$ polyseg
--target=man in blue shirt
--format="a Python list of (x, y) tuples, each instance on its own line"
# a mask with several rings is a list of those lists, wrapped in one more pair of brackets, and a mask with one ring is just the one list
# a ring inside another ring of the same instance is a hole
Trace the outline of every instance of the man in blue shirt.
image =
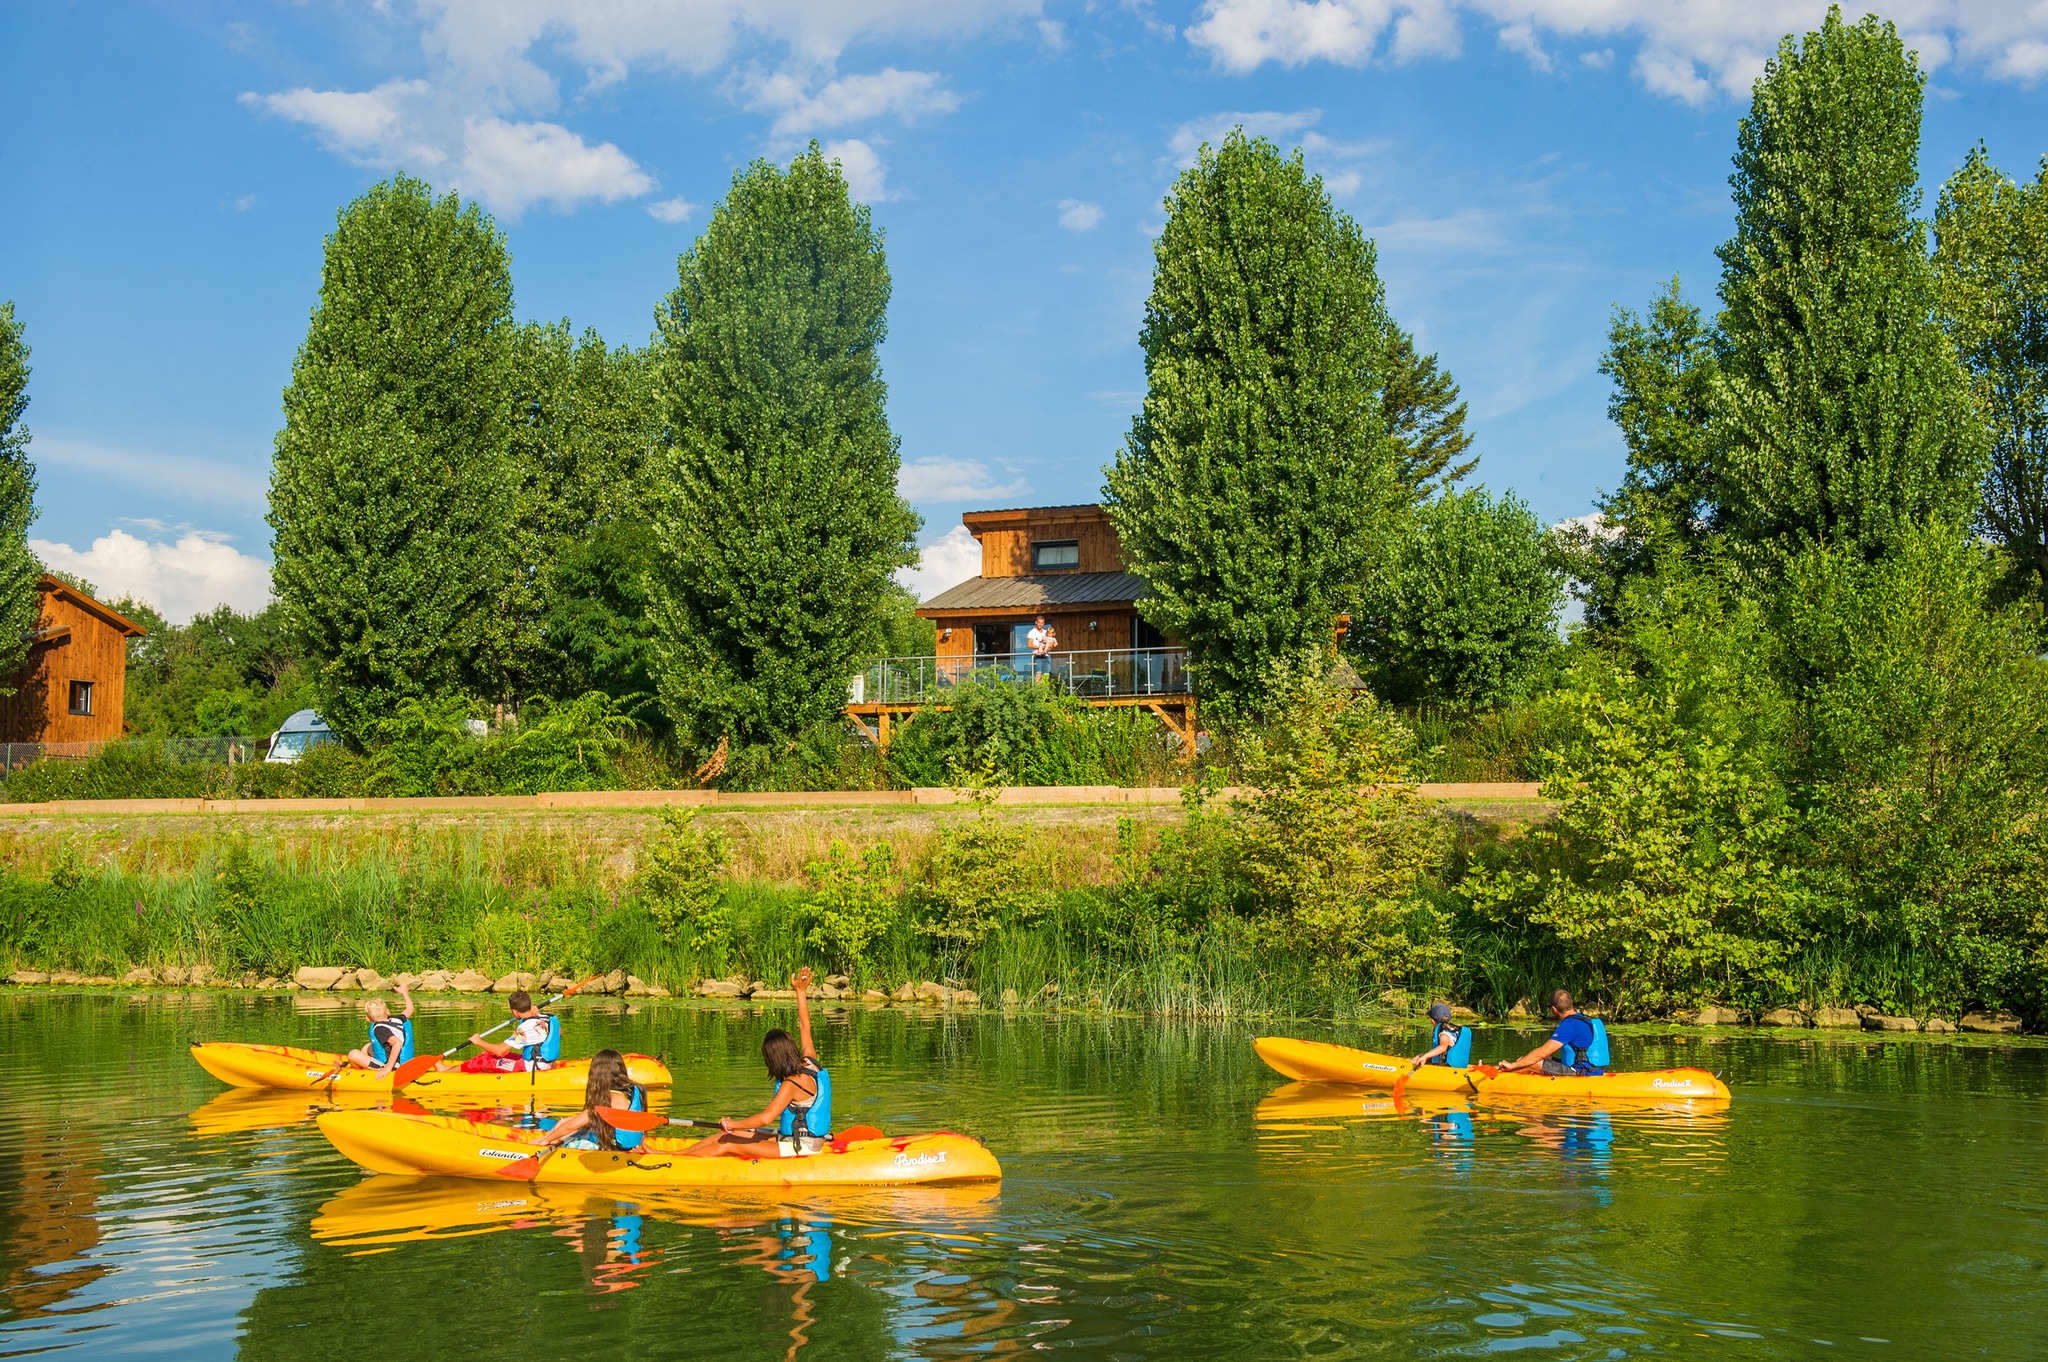
[[(1587, 1055), (1594, 1045), (1597, 1034), (1591, 1021), (1578, 1012), (1568, 991), (1558, 988), (1549, 997), (1549, 1008), (1557, 1020), (1549, 1039), (1519, 1059), (1498, 1066), (1501, 1072), (1538, 1071), (1547, 1076), (1598, 1076), (1605, 1070), (1589, 1062)], [(1569, 1062), (1559, 1059), (1559, 1052), (1569, 1050)]]

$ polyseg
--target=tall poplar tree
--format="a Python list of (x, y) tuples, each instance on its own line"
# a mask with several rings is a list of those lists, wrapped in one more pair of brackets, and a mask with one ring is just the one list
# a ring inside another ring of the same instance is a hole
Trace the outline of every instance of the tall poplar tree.
[(1151, 588), (1141, 607), (1149, 621), (1185, 644), (1194, 683), (1206, 697), (1257, 708), (1276, 659), (1329, 644), (1335, 614), (1356, 604), (1365, 581), (1395, 550), (1392, 522), (1405, 499), (1380, 406), (1387, 321), (1372, 246), (1352, 220), (1333, 209), (1319, 179), (1264, 139), (1250, 139), (1239, 129), (1182, 175), (1169, 195), (1141, 341), (1146, 357), (1147, 395), (1124, 447), (1107, 473), (1105, 503), (1134, 569)]
[(1991, 450), (1980, 515), (1983, 527), (2004, 545), (2036, 595), (2048, 602), (2048, 158), (2033, 183), (2017, 184), (1994, 168), (1980, 145), (1947, 183), (1938, 206), (1936, 262), (1946, 323), (1974, 382), (1980, 410), (1990, 432)]
[(505, 544), (513, 490), (508, 451), (512, 412), (509, 383), (512, 288), (504, 238), (481, 210), (403, 176), (377, 185), (345, 208), (326, 244), (320, 298), (284, 397), (285, 425), (277, 437), (268, 518), (275, 531), (273, 587), (311, 661), (322, 714), (340, 731), (360, 739), (404, 696), (502, 698), (494, 613), (505, 598), (512, 563)]
[(29, 347), (23, 342), (23, 325), (17, 320), (12, 302), (0, 303), (0, 694), (12, 694), (12, 681), (25, 660), (29, 646), (25, 636), (37, 627), (41, 605), (37, 584), (42, 567), (27, 545), (27, 532), (34, 515), (35, 470), (28, 453), (29, 430), (20, 423), (28, 405)]
[(1938, 323), (1936, 286), (1918, 210), (1917, 165), (1924, 78), (1893, 26), (1870, 16), (1851, 27), (1834, 7), (1821, 28), (1798, 43), (1788, 36), (1756, 85), (1752, 108), (1740, 125), (1732, 182), (1737, 233), (1721, 247), (1724, 354), (1715, 383), (1715, 471), (1725, 522), (1737, 544), (1765, 562), (1813, 541), (1852, 546), (1867, 558), (1882, 556), (1910, 526), (1929, 516), (1963, 520), (1974, 510), (1984, 442), (1964, 373)]
[(669, 432), (653, 469), (655, 562), (649, 577), (649, 606), (661, 703), (682, 734), (704, 748), (724, 737), (746, 742), (786, 737), (840, 711), (853, 673), (879, 646), (892, 572), (913, 562), (918, 518), (897, 493), (898, 444), (887, 423), (879, 356), (891, 287), (881, 236), (866, 207), (852, 202), (842, 171), (813, 145), (784, 171), (763, 160), (741, 169), (702, 236), (679, 261), (679, 283), (660, 311), (652, 399)]

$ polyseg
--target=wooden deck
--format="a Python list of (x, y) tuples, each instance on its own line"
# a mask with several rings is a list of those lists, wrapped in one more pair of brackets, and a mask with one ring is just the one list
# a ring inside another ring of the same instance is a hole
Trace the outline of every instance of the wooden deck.
[[(1139, 696), (1080, 697), (1089, 707), (1146, 709), (1180, 740), (1182, 761), (1192, 760), (1199, 734), (1196, 699), (1190, 692)], [(894, 733), (922, 712), (949, 710), (952, 706), (943, 702), (901, 701), (852, 703), (843, 711), (868, 741), (886, 753)]]

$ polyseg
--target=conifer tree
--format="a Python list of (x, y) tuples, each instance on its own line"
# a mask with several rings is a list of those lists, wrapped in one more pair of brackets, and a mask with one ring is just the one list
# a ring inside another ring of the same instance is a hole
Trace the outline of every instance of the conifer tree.
[(1936, 263), (1946, 324), (1973, 379), (1980, 411), (1990, 431), (1991, 451), (1980, 515), (1982, 527), (2003, 545), (2034, 593), (2048, 603), (2048, 158), (2033, 183), (2017, 184), (1999, 172), (1979, 145), (1945, 187), (1938, 206)]
[(320, 297), (285, 394), (285, 424), (277, 438), (268, 517), (275, 531), (273, 585), (292, 628), (307, 648), (322, 713), (340, 732), (361, 739), (404, 697), (503, 699), (495, 620), (512, 566), (505, 533), (511, 511), (509, 357), (512, 291), (505, 241), (487, 215), (449, 195), (435, 200), (426, 184), (402, 176), (377, 185), (343, 209), (325, 252)]
[(1148, 389), (1141, 412), (1107, 477), (1105, 503), (1135, 571), (1150, 584), (1141, 609), (1151, 622), (1186, 645), (1193, 682), (1206, 697), (1256, 709), (1278, 660), (1329, 645), (1334, 615), (1357, 604), (1365, 580), (1392, 556), (1397, 509), (1405, 502), (1380, 406), (1387, 325), (1373, 248), (1351, 219), (1333, 209), (1320, 181), (1266, 140), (1247, 138), (1240, 128), (1183, 174), (1170, 192), (1142, 334)]
[(1883, 555), (1909, 527), (1930, 516), (1965, 519), (1974, 509), (1984, 441), (1963, 372), (1937, 322), (1935, 281), (1917, 212), (1917, 162), (1924, 77), (1891, 24), (1869, 17), (1850, 27), (1836, 9), (1801, 44), (1788, 36), (1756, 85), (1751, 113), (1741, 121), (1732, 180), (1737, 234), (1721, 247), (1724, 355), (1714, 387), (1717, 498), (1736, 544), (1753, 561), (1771, 561), (1807, 542), (1852, 545), (1868, 559)]
[(892, 572), (913, 562), (917, 517), (895, 490), (901, 460), (887, 418), (879, 359), (891, 286), (881, 236), (865, 206), (852, 203), (842, 171), (813, 145), (784, 171), (763, 160), (741, 169), (701, 238), (679, 261), (679, 283), (660, 312), (653, 400), (669, 434), (656, 459), (649, 609), (662, 705), (685, 737), (706, 748), (725, 737), (747, 742), (784, 738), (834, 716), (845, 703), (850, 676), (879, 648)]
[(1381, 402), (1383, 421), (1397, 454), (1397, 474), (1411, 504), (1419, 504), (1450, 489), (1477, 469), (1478, 457), (1459, 459), (1475, 440), (1465, 426), (1469, 410), (1452, 375), (1440, 368), (1437, 354), (1419, 355), (1410, 334), (1389, 320)]
[(27, 545), (27, 531), (34, 517), (35, 470), (28, 453), (29, 431), (20, 421), (28, 406), (29, 348), (23, 341), (23, 326), (16, 318), (12, 302), (0, 303), (0, 694), (12, 694), (12, 681), (26, 658), (29, 645), (25, 638), (39, 623), (40, 599), (37, 584), (42, 567)]

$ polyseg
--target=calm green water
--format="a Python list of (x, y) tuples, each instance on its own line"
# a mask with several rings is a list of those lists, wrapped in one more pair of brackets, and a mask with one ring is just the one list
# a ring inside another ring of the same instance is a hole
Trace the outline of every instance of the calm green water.
[[(188, 1038), (283, 1039), (340, 1049), (360, 1023), (325, 999), (0, 992), (0, 1352), (270, 1359), (571, 1356), (862, 1359), (1059, 1350), (1084, 1358), (1438, 1358), (1535, 1348), (1569, 1358), (2041, 1357), (2048, 1353), (2048, 1047), (1972, 1039), (1875, 1042), (1672, 1034), (1617, 1037), (1617, 1061), (1634, 1068), (1691, 1062), (1726, 1072), (1738, 1100), (1719, 1112), (1477, 1107), (1391, 1109), (1383, 1097), (1290, 1089), (1255, 1060), (1244, 1028), (984, 1017), (947, 1021), (888, 1012), (829, 1013), (819, 1040), (839, 1089), (839, 1124), (958, 1129), (984, 1136), (1006, 1165), (1000, 1190), (621, 1202), (511, 1184), (370, 1178), (337, 1156), (294, 1104), (231, 1099), (185, 1055)], [(570, 1011), (572, 1046), (665, 1052), (677, 1076), (675, 1111), (711, 1115), (755, 1109), (765, 1093), (757, 1037), (773, 1020), (751, 1011), (591, 1004)], [(450, 1044), (490, 1009), (426, 1003), (422, 1040)], [(1331, 1032), (1292, 1031), (1407, 1051), (1420, 1032)], [(1519, 1053), (1535, 1033), (1482, 1032), (1479, 1054)]]

